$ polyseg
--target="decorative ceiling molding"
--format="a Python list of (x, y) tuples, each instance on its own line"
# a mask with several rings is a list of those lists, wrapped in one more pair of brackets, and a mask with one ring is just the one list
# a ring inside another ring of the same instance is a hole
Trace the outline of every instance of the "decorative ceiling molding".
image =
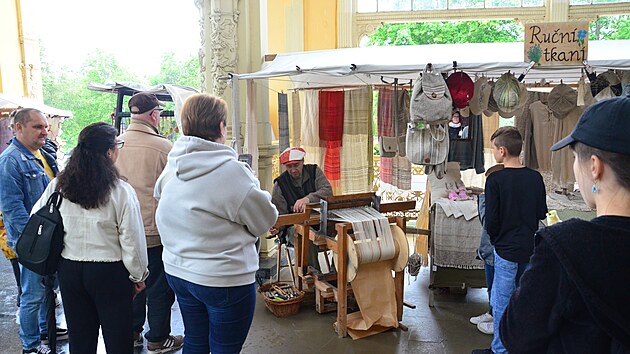
[(630, 3), (624, 3), (598, 4), (596, 5), (574, 5), (569, 7), (569, 20), (589, 20), (593, 21), (602, 16), (611, 16), (626, 15), (630, 14)]

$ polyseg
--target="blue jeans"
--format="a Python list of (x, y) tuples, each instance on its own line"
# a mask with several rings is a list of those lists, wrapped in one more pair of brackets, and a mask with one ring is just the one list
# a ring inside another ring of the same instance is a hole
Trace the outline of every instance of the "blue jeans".
[(494, 335), (491, 347), (493, 353), (498, 354), (508, 353), (501, 341), (500, 336), (499, 324), (505, 310), (512, 294), (516, 289), (519, 284), (520, 279), (527, 267), (529, 263), (517, 263), (506, 260), (500, 257), (495, 250), (494, 253), (494, 276), (490, 300), (493, 313)]
[(47, 333), (46, 314), (46, 310), (48, 303), (45, 299), (45, 289), (43, 281), (44, 277), (20, 265), (20, 280), (22, 292), (20, 299), (20, 336), (24, 350), (35, 348), (40, 344), (40, 333)]
[(142, 333), (148, 306), (148, 321), (149, 329), (144, 337), (150, 342), (162, 342), (169, 336), (171, 329), (171, 308), (175, 300), (175, 295), (166, 280), (162, 258), (163, 245), (147, 249), (149, 275), (145, 282), (147, 288), (136, 296), (133, 302), (133, 321), (134, 331), (138, 333)]
[(175, 293), (182, 314), (185, 330), (183, 354), (206, 354), (210, 352), (214, 354), (233, 353), (239, 353), (244, 343), (253, 319), (255, 307), (255, 287), (253, 283), (248, 285), (232, 287), (208, 287), (192, 283), (177, 277), (166, 274), (168, 282)]
[(492, 315), (493, 313), (491, 302), (491, 293), (494, 277), (494, 266), (489, 264), (488, 263), (484, 261), (485, 278), (486, 278), (487, 291), (490, 305), (489, 313)]

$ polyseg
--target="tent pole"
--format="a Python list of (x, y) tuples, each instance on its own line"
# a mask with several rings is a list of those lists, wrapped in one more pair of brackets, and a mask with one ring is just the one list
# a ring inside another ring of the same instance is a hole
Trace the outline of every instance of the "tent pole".
[(232, 127), (232, 148), (239, 154), (243, 153), (242, 152), (240, 141), (240, 104), (238, 79), (238, 75), (230, 74), (231, 85), (232, 93), (232, 114), (233, 118)]

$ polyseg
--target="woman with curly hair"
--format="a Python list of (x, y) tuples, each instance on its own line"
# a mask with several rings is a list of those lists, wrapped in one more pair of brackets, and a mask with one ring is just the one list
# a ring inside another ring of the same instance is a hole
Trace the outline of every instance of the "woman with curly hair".
[(106, 123), (94, 123), (83, 129), (66, 167), (48, 186), (33, 210), (39, 210), (54, 191), (59, 191), (64, 197), (60, 207), (65, 229), (64, 246), (58, 270), (58, 277), (68, 325), (70, 353), (96, 353), (100, 326), (108, 353), (129, 353), (133, 352), (132, 298), (145, 288), (144, 281), (148, 275), (146, 245), (143, 223), (136, 194), (131, 186), (122, 180), (114, 164), (124, 143), (116, 138), (117, 130)]

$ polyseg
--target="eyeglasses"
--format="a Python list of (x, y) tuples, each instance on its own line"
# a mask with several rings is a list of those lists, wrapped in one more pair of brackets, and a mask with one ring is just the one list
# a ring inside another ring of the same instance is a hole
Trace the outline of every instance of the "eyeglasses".
[(162, 114), (160, 113), (164, 110), (160, 108), (155, 108), (157, 109), (153, 109), (151, 112), (151, 116), (152, 115), (154, 111), (158, 111), (158, 114)]
[(115, 147), (118, 149), (122, 149), (124, 145), (124, 141), (122, 140), (120, 140), (115, 142)]

